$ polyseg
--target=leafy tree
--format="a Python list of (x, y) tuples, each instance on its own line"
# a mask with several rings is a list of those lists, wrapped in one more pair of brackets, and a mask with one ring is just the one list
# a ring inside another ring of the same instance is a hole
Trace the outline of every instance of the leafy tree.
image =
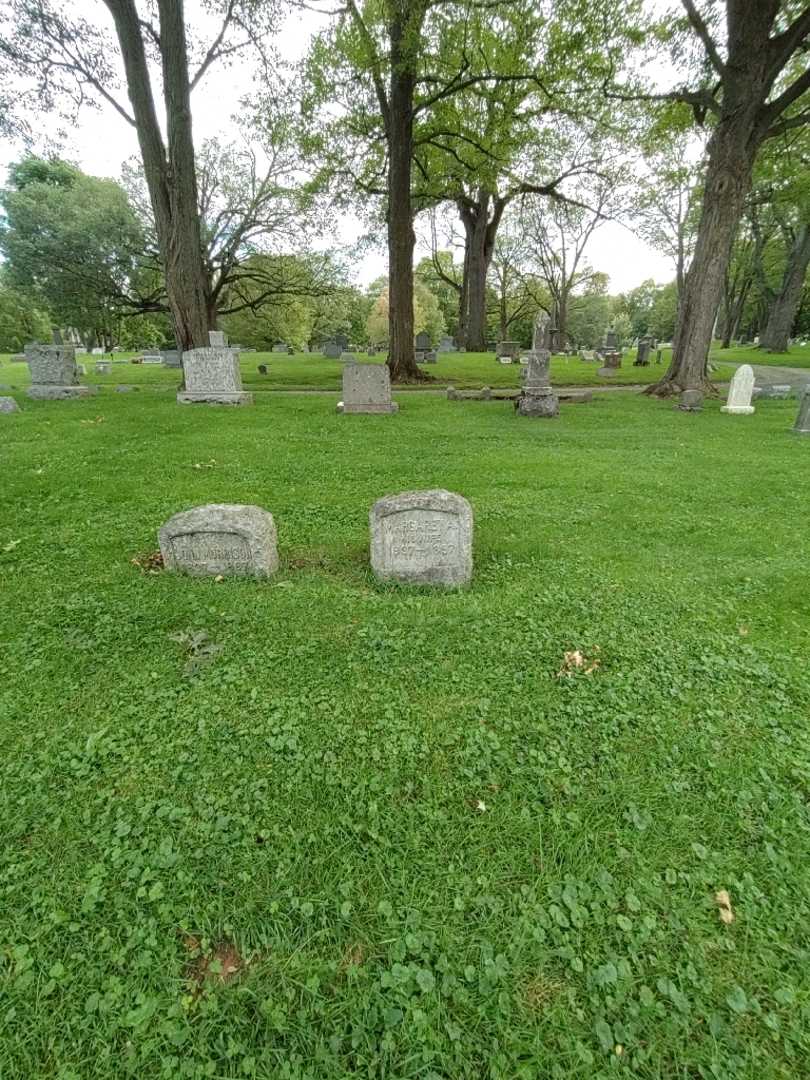
[[(663, 378), (646, 392), (663, 396), (706, 383), (706, 367), (714, 322), (735, 233), (751, 188), (756, 158), (765, 141), (781, 138), (809, 121), (810, 70), (801, 58), (810, 35), (810, 7), (791, 0), (708, 0), (704, 3), (682, 0), (686, 15), (685, 31), (675, 28), (672, 38), (680, 64), (691, 58), (693, 84), (647, 98), (681, 102), (692, 108), (697, 123), (711, 122), (699, 225), (693, 259), (684, 283), (671, 365)], [(622, 101), (631, 95), (626, 84), (610, 93)]]
[(51, 330), (51, 323), (49, 315), (38, 307), (33, 307), (30, 296), (6, 285), (6, 274), (0, 274), (0, 352), (20, 352), (27, 342), (36, 340), (45, 341), (50, 340)]
[[(136, 132), (152, 208), (166, 286), (178, 344), (183, 349), (207, 344), (207, 334), (217, 321), (211, 279), (206, 269), (199, 209), (198, 182), (192, 133), (191, 94), (212, 64), (251, 45), (259, 48), (264, 31), (274, 22), (275, 4), (253, 0), (212, 0), (209, 9), (220, 14), (220, 26), (208, 48), (198, 49), (186, 24), (182, 2), (159, 0), (143, 13), (134, 0), (103, 0), (114, 22), (117, 51), (107, 31), (50, 0), (3, 0), (0, 16), (13, 30), (0, 41), (0, 65), (7, 84), (24, 87), (14, 104), (22, 106), (25, 90), (36, 84), (41, 104), (47, 107), (56, 100), (80, 106), (88, 94), (109, 103)], [(159, 67), (166, 135), (159, 120), (154, 75)], [(129, 102), (125, 105), (117, 91), (117, 60), (123, 68)]]
[(161, 311), (162, 282), (156, 267), (144, 253), (145, 241), (141, 226), (124, 190), (115, 181), (90, 177), (65, 162), (27, 158), (9, 170), (9, 186), (0, 193), (5, 220), (0, 228), (0, 247), (7, 261), (8, 283), (30, 294), (40, 306), (47, 307), (60, 324), (78, 329), (86, 340), (110, 341), (118, 319), (125, 313)]

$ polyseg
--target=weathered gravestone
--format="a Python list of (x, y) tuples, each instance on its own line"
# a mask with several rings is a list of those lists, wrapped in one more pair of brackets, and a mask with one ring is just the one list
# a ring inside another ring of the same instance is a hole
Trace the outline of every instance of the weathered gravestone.
[(209, 347), (221, 348), (227, 346), (227, 341), (225, 333), (222, 331), (209, 331), (208, 335), (209, 339)]
[(805, 391), (801, 399), (798, 415), (792, 430), (795, 434), (802, 435), (810, 435), (810, 386)]
[(597, 374), (602, 377), (613, 377), (621, 369), (622, 359), (622, 352), (615, 351), (606, 351), (603, 356), (603, 366), (597, 370)]
[(14, 398), (4, 396), (0, 398), (0, 413), (13, 413), (21, 411), (17, 403)]
[(349, 363), (343, 368), (343, 400), (337, 404), (337, 411), (348, 414), (355, 413), (374, 413), (391, 414), (398, 412), (398, 405), (391, 400), (390, 374), (386, 364), (371, 364)]
[(453, 339), (448, 334), (441, 337), (438, 347), (438, 352), (443, 353), (451, 353), (457, 351), (457, 347)]
[(408, 492), (379, 499), (370, 510), (371, 550), (371, 566), (379, 580), (391, 580), (414, 584), (457, 586), (467, 584), (472, 576), (473, 513), (469, 502), (459, 495), (443, 490)]
[(536, 418), (551, 418), (559, 416), (559, 402), (550, 385), (550, 349), (551, 335), (548, 316), (543, 312), (539, 312), (535, 319), (532, 350), (528, 353), (528, 365), (524, 374), (524, 383), (522, 392), (515, 401), (515, 407), (519, 415)]
[(259, 374), (265, 377), (268, 373), (268, 366), (265, 364), (259, 364), (257, 368)]
[(97, 361), (95, 364), (95, 373), (101, 375), (107, 375), (111, 374), (112, 370), (111, 362), (107, 361)]
[(417, 363), (429, 364), (433, 364), (437, 363), (437, 352), (432, 348), (430, 335), (427, 332), (423, 331), (416, 335), (415, 342), (415, 358)]
[(341, 353), (339, 358), (341, 363), (357, 363), (357, 357), (353, 352), (345, 351)]
[(632, 366), (649, 366), (650, 360), (651, 343), (649, 337), (643, 337), (638, 341), (636, 357)]
[(31, 376), (31, 385), (26, 392), (31, 399), (52, 399), (57, 400), (91, 396), (98, 392), (97, 386), (79, 386), (75, 360), (75, 351), (72, 346), (60, 345), (41, 345), (37, 343), (32, 343), (25, 346), (25, 353)]
[(749, 415), (755, 413), (755, 408), (751, 404), (754, 385), (754, 374), (751, 365), (743, 364), (735, 371), (729, 389), (726, 405), (721, 407), (721, 412), (738, 415)]
[(679, 402), (676, 408), (681, 411), (688, 412), (698, 412), (702, 410), (704, 395), (700, 389), (686, 389), (681, 392)]
[(182, 571), (195, 576), (269, 576), (278, 569), (277, 536), (272, 514), (257, 506), (232, 504), (209, 504), (178, 513), (171, 518), (159, 529), (158, 538), (165, 569)]
[(238, 355), (234, 350), (220, 344), (224, 339), (224, 333), (211, 331), (208, 336), (212, 343), (210, 347), (190, 350), (183, 354), (183, 363), (185, 388), (177, 393), (177, 403), (200, 403), (234, 405), (253, 404), (253, 394), (243, 391)]
[(273, 353), (279, 353), (286, 354), (288, 350), (288, 346), (286, 342), (279, 341), (274, 344), (272, 350)]
[(181, 354), (178, 349), (170, 350), (161, 350), (160, 355), (162, 364), (165, 368), (178, 369), (182, 367)]
[(520, 343), (513, 341), (502, 341), (497, 344), (496, 351), (496, 358), (508, 357), (513, 362), (519, 360), (520, 350)]
[(792, 396), (793, 391), (789, 384), (774, 385), (759, 387), (754, 387), (752, 398), (758, 400), (767, 400), (771, 399), (780, 400), (785, 400)]
[(335, 340), (326, 342), (323, 346), (322, 350), (324, 357), (334, 359), (339, 359), (342, 350)]

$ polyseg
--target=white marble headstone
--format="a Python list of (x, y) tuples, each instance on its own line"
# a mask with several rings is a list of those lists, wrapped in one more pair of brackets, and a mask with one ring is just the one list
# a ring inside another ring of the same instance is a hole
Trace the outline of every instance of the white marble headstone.
[(726, 405), (721, 408), (722, 412), (731, 414), (744, 415), (754, 414), (755, 410), (751, 403), (754, 387), (754, 374), (751, 366), (746, 364), (740, 366), (735, 372), (730, 385)]

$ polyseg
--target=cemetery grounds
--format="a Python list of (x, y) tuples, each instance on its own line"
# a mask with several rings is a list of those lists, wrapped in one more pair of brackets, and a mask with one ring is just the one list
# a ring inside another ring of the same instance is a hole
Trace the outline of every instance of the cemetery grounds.
[[(395, 391), (398, 416), (337, 416), (334, 395), (258, 394), (253, 408), (178, 407), (173, 397), (178, 373), (128, 366), (92, 400), (20, 403), (23, 413), (0, 418), (0, 787), (0, 1076), (10, 1078), (431, 1078), (803, 1078), (810, 1062), (810, 761), (807, 573), (810, 442), (791, 435), (796, 401), (758, 401), (754, 417), (722, 416), (718, 398), (694, 416), (628, 391), (601, 395), (547, 423), (517, 419), (510, 403), (448, 402), (435, 395)], [(470, 589), (446, 592), (377, 584), (368, 567), (368, 508), (382, 494), (439, 486), (466, 496), (475, 509), (475, 575)], [(157, 528), (176, 511), (208, 502), (256, 503), (275, 515), (282, 569), (265, 582), (185, 578), (161, 572), (154, 559)], [(245, 389), (260, 390), (255, 364), (267, 360), (290, 385), (322, 360), (245, 356)], [(488, 359), (488, 384), (515, 385), (515, 370)], [(141, 386), (129, 395), (111, 391), (117, 381)], [(473, 359), (468, 386), (483, 382)]]

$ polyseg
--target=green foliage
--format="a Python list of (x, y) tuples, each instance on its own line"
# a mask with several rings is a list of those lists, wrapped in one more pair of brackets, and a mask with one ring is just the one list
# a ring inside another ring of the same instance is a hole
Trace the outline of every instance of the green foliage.
[(110, 337), (118, 316), (139, 307), (138, 293), (156, 298), (160, 291), (158, 273), (144, 256), (144, 234), (124, 191), (115, 181), (90, 177), (64, 162), (27, 159), (10, 169), (10, 185), (0, 193), (4, 217), (0, 234), (0, 248), (5, 256), (9, 284), (27, 292), (41, 306), (47, 306), (57, 323), (78, 329), (83, 336)]
[[(796, 404), (770, 401), (739, 424), (711, 401), (699, 417), (619, 392), (586, 406), (565, 406), (557, 422), (520, 422), (509, 404), (451, 404), (422, 393), (401, 394), (398, 417), (340, 417), (321, 395), (260, 397), (252, 410), (178, 409), (171, 393), (102, 394), (93, 401), (31, 404), (4, 420), (0, 696), (3, 1080), (158, 1078), (595, 1080), (612, 1076), (799, 1080), (808, 1059), (810, 875), (807, 856), (810, 675), (806, 661), (807, 447), (789, 433)], [(447, 593), (379, 586), (368, 571), (368, 507), (382, 492), (442, 486), (464, 493), (474, 504), (476, 576), (470, 590)], [(276, 514), (283, 568), (270, 582), (197, 580), (143, 572), (130, 560), (155, 549), (155, 529), (177, 509), (212, 501), (257, 502)], [(600, 663), (589, 675), (564, 660), (575, 649)], [(718, 460), (725, 498), (705, 479), (706, 459)], [(715, 895), (728, 890), (735, 921), (721, 923)]]
[(51, 337), (51, 318), (43, 311), (33, 306), (29, 296), (5, 284), (4, 275), (0, 275), (0, 352), (20, 352), (25, 343), (33, 340), (49, 341)]

